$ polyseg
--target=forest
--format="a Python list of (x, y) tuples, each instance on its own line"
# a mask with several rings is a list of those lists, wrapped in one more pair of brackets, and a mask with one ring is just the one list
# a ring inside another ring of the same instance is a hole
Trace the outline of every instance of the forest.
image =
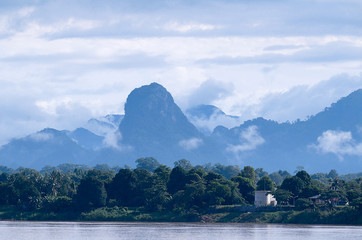
[[(4, 166), (0, 166), (0, 220), (71, 220), (114, 221), (190, 221), (213, 222), (258, 222), (362, 224), (362, 173), (343, 175), (339, 176), (336, 170), (331, 170), (327, 173), (308, 174), (302, 167), (298, 167), (293, 175), (286, 171), (281, 170), (269, 174), (261, 168), (230, 166), (208, 164), (201, 166), (194, 166), (187, 160), (183, 159), (175, 162), (173, 168), (160, 164), (154, 157), (136, 159), (137, 168), (133, 169), (128, 166), (121, 167), (110, 167), (106, 164), (89, 167), (84, 165), (64, 164), (55, 167), (47, 166), (39, 171), (27, 168), (10, 169)], [(258, 208), (254, 207), (254, 194), (255, 190), (268, 190), (273, 194), (278, 202), (278, 206)]]

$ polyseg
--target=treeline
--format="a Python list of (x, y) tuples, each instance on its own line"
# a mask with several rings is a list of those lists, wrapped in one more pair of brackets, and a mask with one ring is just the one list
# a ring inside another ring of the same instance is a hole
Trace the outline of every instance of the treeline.
[[(136, 161), (137, 169), (113, 167), (105, 165), (98, 165), (92, 168), (81, 165), (63, 164), (57, 167), (46, 167), (40, 171), (24, 168), (14, 170), (4, 167), (0, 167), (0, 205), (14, 206), (21, 211), (40, 211), (58, 213), (70, 212), (80, 214), (104, 207), (120, 209), (133, 208), (141, 209), (146, 212), (205, 213), (213, 206), (228, 205), (234, 205), (249, 206), (254, 204), (254, 190), (271, 190), (281, 205), (294, 205), (297, 210), (323, 208), (332, 208), (337, 204), (349, 204), (351, 208), (361, 211), (362, 207), (362, 177), (349, 181), (341, 180), (335, 170), (324, 175), (324, 179), (320, 180), (301, 169), (293, 176), (284, 170), (269, 174), (261, 168), (257, 169), (247, 166), (242, 169), (236, 166), (213, 165), (193, 166), (186, 160), (176, 161), (173, 169), (161, 164), (154, 158), (141, 158)], [(319, 195), (324, 204), (317, 204), (309, 198)]]

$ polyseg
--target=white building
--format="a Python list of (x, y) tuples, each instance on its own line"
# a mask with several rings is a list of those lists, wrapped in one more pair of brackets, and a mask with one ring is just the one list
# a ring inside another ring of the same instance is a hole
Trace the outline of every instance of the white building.
[(263, 190), (265, 191), (255, 191), (255, 199), (254, 204), (256, 207), (265, 206), (276, 206), (277, 204), (277, 202), (273, 195), (269, 192), (271, 191), (267, 191)]

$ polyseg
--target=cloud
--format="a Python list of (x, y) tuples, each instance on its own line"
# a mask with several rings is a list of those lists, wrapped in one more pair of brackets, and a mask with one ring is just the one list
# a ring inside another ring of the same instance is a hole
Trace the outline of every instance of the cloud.
[[(362, 47), (360, 43), (355, 43), (339, 41), (333, 41), (333, 42), (311, 45), (302, 47), (300, 46), (283, 46), (273, 45), (262, 49), (267, 52), (264, 52), (258, 55), (250, 56), (239, 56), (235, 57), (225, 56), (221, 56), (214, 58), (204, 59), (197, 61), (202, 64), (223, 64), (228, 65), (237, 64), (235, 65), (244, 64), (275, 64), (297, 62), (318, 63), (348, 61), (362, 61)], [(292, 50), (284, 53), (280, 53), (281, 50)], [(269, 51), (278, 51), (273, 53)]]
[[(361, 57), (362, 34), (360, 9), (361, 1), (316, 1), (312, 4), (294, 1), (223, 1), (219, 0), (183, 1), (106, 1), (28, 1), (16, 1), (2, 1), (0, 11), (0, 111), (5, 114), (0, 121), (1, 143), (12, 137), (17, 137), (45, 127), (72, 128), (84, 120), (111, 112), (122, 112), (125, 99), (134, 88), (155, 81), (165, 85), (175, 98), (186, 105), (213, 104), (221, 107), (225, 112), (242, 116), (244, 120), (259, 113), (279, 119), (301, 118), (316, 111), (298, 110), (297, 98), (302, 96), (313, 85), (322, 80), (343, 72), (354, 75), (360, 72), (362, 62)], [(276, 99), (281, 94), (282, 98), (294, 104), (295, 110), (285, 105), (285, 111), (269, 104), (270, 110), (266, 108), (269, 103), (278, 103)], [(331, 98), (327, 95), (316, 98), (313, 107), (329, 103)], [(295, 98), (282, 95), (297, 86), (306, 86), (295, 93)], [(204, 59), (215, 61), (211, 64), (200, 64)], [(72, 99), (72, 104), (61, 103), (64, 99)], [(332, 96), (339, 96), (348, 89), (341, 91)], [(275, 93), (275, 98), (263, 98)], [(227, 124), (227, 119), (213, 119), (223, 121)]]
[(36, 133), (29, 135), (29, 138), (35, 141), (40, 142), (44, 141), (48, 141), (54, 138), (55, 137), (51, 134), (49, 133), (45, 133), (39, 132), (37, 133)]
[(331, 153), (337, 155), (342, 161), (344, 155), (353, 155), (362, 156), (362, 144), (355, 141), (352, 136), (351, 132), (329, 130), (322, 133), (322, 135), (317, 138), (317, 143), (310, 146), (316, 149), (322, 153)]
[(209, 79), (209, 80), (204, 81), (200, 86), (189, 95), (188, 100), (188, 105), (191, 106), (196, 106), (202, 104), (211, 104), (215, 101), (219, 99), (223, 98), (231, 93), (233, 86), (230, 82), (230, 84), (226, 84), (220, 81), (217, 81), (213, 79)]
[(203, 140), (199, 138), (192, 138), (188, 139), (180, 140), (179, 145), (186, 150), (190, 151), (191, 150), (197, 149), (203, 142)]
[(260, 99), (260, 103), (249, 108), (254, 110), (256, 115), (282, 122), (285, 121), (293, 121), (297, 119), (305, 120), (309, 116), (316, 114), (340, 99), (341, 98), (346, 96), (357, 89), (362, 88), (362, 75), (353, 76), (345, 74), (341, 74), (320, 82), (311, 86), (303, 85), (294, 87), (285, 92), (269, 94)]
[(191, 23), (182, 24), (174, 21), (173, 22), (169, 22), (164, 25), (164, 29), (170, 31), (175, 31), (179, 32), (184, 33), (192, 31), (206, 31), (213, 30), (218, 27), (209, 24)]
[(133, 148), (131, 146), (122, 144), (122, 136), (120, 132), (118, 131), (114, 131), (112, 132), (108, 132), (105, 136), (103, 142), (103, 144), (107, 147), (109, 147), (115, 149), (119, 151), (131, 151)]
[(230, 144), (227, 148), (226, 150), (230, 152), (232, 152), (237, 155), (237, 154), (241, 152), (253, 150), (264, 143), (266, 141), (259, 135), (257, 126), (249, 126), (247, 129), (243, 130), (240, 134), (240, 144), (238, 145), (234, 145)]
[(201, 118), (194, 116), (189, 115), (187, 116), (191, 123), (193, 124), (204, 133), (207, 134), (211, 134), (215, 127), (219, 126), (223, 126), (227, 128), (231, 128), (240, 125), (243, 121), (239, 118), (234, 116), (230, 116), (225, 114), (220, 113), (220, 111), (216, 109), (214, 113), (208, 118)]

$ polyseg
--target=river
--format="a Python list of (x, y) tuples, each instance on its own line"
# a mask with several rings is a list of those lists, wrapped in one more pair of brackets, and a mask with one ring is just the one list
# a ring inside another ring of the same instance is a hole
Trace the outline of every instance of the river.
[(139, 240), (160, 240), (164, 239), (181, 240), (259, 240), (337, 240), (345, 239), (352, 240), (362, 240), (362, 227), (358, 226), (333, 226), (311, 225), (282, 225), (260, 224), (206, 224), (184, 223), (116, 223), (104, 222), (100, 223), (88, 222), (12, 222), (2, 221), (0, 224), (0, 239), (17, 240), (84, 240), (112, 240), (116, 239)]

